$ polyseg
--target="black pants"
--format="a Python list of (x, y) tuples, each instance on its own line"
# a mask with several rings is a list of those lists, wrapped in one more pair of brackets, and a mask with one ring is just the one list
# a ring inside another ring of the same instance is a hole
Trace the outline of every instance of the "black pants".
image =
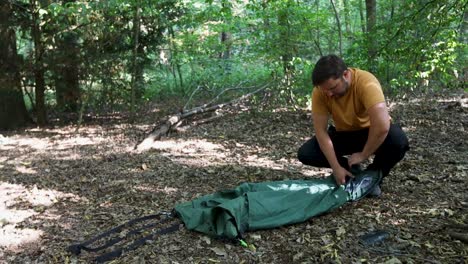
[[(390, 171), (404, 156), (409, 149), (409, 143), (406, 135), (399, 125), (391, 124), (387, 137), (382, 144), (376, 151), (373, 163), (368, 166), (368, 169), (382, 170), (383, 176), (388, 175)], [(368, 135), (368, 129), (356, 131), (346, 132), (337, 131), (332, 125), (327, 131), (333, 143), (334, 149), (339, 163), (345, 168), (349, 169), (347, 159), (343, 156), (362, 151), (367, 141)], [(298, 159), (304, 164), (319, 167), (326, 167), (331, 168), (325, 156), (321, 150), (316, 137), (313, 137), (301, 146), (298, 152)]]

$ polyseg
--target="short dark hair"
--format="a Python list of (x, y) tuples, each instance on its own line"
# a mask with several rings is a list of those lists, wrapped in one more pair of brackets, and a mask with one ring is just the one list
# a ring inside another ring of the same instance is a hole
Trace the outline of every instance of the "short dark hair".
[(314, 86), (320, 85), (327, 80), (331, 78), (336, 79), (342, 76), (347, 67), (343, 60), (339, 57), (335, 55), (332, 54), (321, 57), (316, 63), (312, 73), (312, 82)]

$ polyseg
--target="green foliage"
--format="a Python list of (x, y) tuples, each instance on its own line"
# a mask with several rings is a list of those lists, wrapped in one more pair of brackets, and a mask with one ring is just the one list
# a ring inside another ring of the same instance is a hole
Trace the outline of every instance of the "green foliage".
[[(57, 58), (70, 55), (57, 44), (64, 39), (72, 39), (78, 48), (79, 80), (89, 106), (98, 109), (125, 109), (130, 103), (132, 75), (139, 83), (138, 100), (159, 100), (167, 96), (175, 96), (188, 99), (196, 90), (201, 101), (229, 87), (254, 87), (273, 80), (276, 85), (271, 87), (272, 94), (281, 104), (297, 104), (304, 106), (309, 102), (311, 89), (310, 73), (315, 62), (322, 54), (339, 53), (339, 37), (334, 13), (329, 1), (303, 1), (281, 0), (262, 1), (192, 0), (177, 1), (173, 0), (110, 0), (106, 1), (56, 1), (46, 6), (39, 6), (36, 11), (39, 15), (44, 50), (43, 57), (48, 89), (54, 92), (54, 67), (65, 67), (67, 62), (58, 62)], [(361, 0), (348, 0), (346, 9), (342, 1), (335, 1), (343, 35), (343, 55), (348, 65), (373, 71), (388, 91), (397, 93), (417, 89), (454, 87), (461, 83), (457, 80), (466, 66), (466, 44), (462, 35), (467, 29), (462, 22), (466, 7), (465, 1), (449, 0), (400, 0), (379, 2), (377, 23), (371, 44), (365, 29), (365, 13)], [(20, 9), (16, 11), (19, 49), (24, 62), (22, 71), (26, 84), (34, 83), (33, 67), (34, 47), (29, 27), (31, 16)], [(136, 9), (140, 12), (137, 53), (134, 52)], [(377, 53), (374, 65), (369, 65), (367, 54), (370, 49), (375, 49)], [(29, 1), (23, 0), (26, 11)]]
[(230, 69), (227, 73), (224, 67), (226, 62), (218, 59), (219, 60), (199, 61), (195, 66), (186, 65), (182, 66), (183, 78), (189, 82), (185, 87), (178, 86), (176, 81), (170, 72), (154, 69), (148, 76), (148, 88), (145, 94), (145, 99), (149, 100), (155, 98), (163, 98), (169, 96), (181, 96), (187, 98), (197, 89), (204, 91), (197, 95), (204, 99), (208, 99), (212, 98), (221, 91), (228, 88), (244, 88), (251, 87), (259, 83), (265, 83), (271, 78), (269, 69), (265, 67), (259, 62), (258, 64), (248, 63), (237, 60), (233, 60), (229, 61), (230, 65)]
[[(391, 14), (381, 10), (382, 16), (387, 18), (378, 25), (375, 35), (379, 50), (375, 64), (376, 74), (384, 85), (393, 92), (403, 92), (418, 89), (428, 89), (452, 87), (454, 82), (458, 82), (454, 72), (464, 67), (459, 63), (463, 56), (457, 51), (462, 45), (459, 40), (458, 23), (463, 14), (464, 7), (459, 1), (447, 0), (445, 1), (402, 1), (399, 6), (394, 6)], [(360, 35), (348, 50), (347, 54), (352, 65), (366, 69), (373, 68), (367, 64), (366, 58), (362, 56), (369, 47), (364, 35)]]

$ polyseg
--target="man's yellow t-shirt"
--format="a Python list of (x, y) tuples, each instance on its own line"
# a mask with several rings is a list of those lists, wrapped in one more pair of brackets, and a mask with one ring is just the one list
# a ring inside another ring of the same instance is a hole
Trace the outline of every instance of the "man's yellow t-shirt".
[(337, 131), (354, 131), (370, 127), (370, 121), (368, 113), (368, 109), (378, 103), (385, 102), (385, 100), (381, 86), (379, 82), (375, 76), (368, 72), (360, 69), (351, 68), (349, 69), (352, 73), (352, 79), (348, 91), (342, 97), (336, 98), (329, 98), (322, 90), (317, 87), (314, 88), (312, 94), (312, 112), (315, 114), (322, 114), (327, 115), (331, 114), (333, 120)]

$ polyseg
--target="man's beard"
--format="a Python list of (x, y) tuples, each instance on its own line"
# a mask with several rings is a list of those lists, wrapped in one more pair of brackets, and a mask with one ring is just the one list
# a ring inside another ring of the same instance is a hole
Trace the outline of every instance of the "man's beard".
[(347, 92), (349, 88), (349, 82), (345, 79), (342, 77), (344, 79), (342, 79), (344, 83), (344, 85), (343, 83), (344, 88), (342, 92), (338, 94), (336, 94), (336, 97), (339, 98), (345, 95)]

